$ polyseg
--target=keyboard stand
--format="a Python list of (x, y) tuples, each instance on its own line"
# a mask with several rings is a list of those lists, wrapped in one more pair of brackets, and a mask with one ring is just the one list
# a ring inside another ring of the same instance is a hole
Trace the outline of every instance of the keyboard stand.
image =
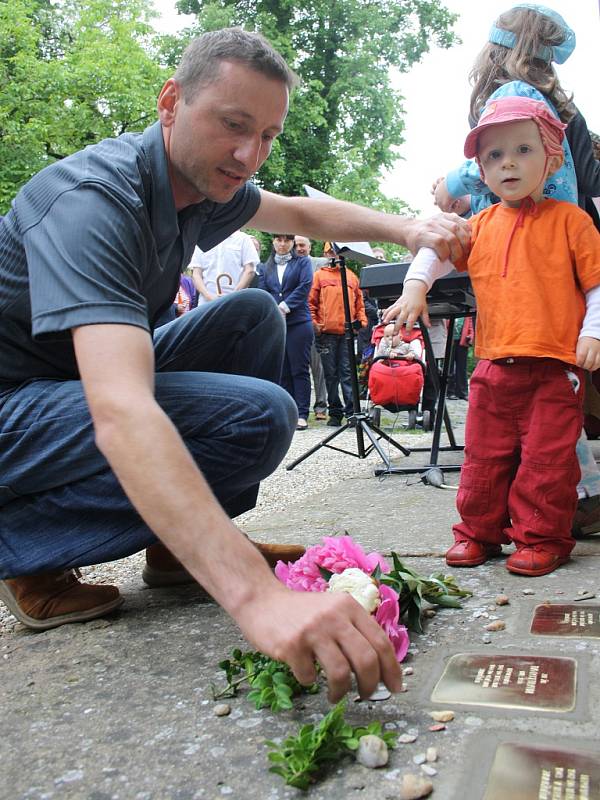
[[(443, 472), (459, 472), (462, 464), (438, 465), (439, 452), (452, 451), (463, 451), (464, 445), (457, 445), (446, 404), (446, 396), (450, 367), (454, 344), (453, 336), (456, 318), (471, 317), (477, 312), (471, 307), (467, 308), (448, 304), (432, 305), (429, 309), (431, 319), (444, 318), (449, 320), (442, 373), (438, 369), (428, 329), (420, 318), (419, 322), (423, 335), (427, 359), (427, 368), (430, 372), (437, 397), (432, 443), (430, 447), (410, 448), (408, 455), (414, 452), (431, 452), (429, 464), (409, 467), (390, 465), (383, 465), (374, 469), (374, 475), (399, 474), (421, 474), (422, 482), (440, 486), (443, 482)], [(444, 424), (450, 444), (446, 446), (440, 446), (442, 423)], [(431, 470), (430, 481), (427, 476)]]

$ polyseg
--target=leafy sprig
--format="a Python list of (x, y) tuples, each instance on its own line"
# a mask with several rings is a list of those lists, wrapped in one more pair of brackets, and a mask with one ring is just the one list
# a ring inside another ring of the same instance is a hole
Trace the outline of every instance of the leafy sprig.
[(404, 564), (395, 552), (391, 552), (393, 568), (389, 573), (383, 574), (378, 566), (373, 574), (375, 579), (393, 588), (399, 596), (400, 618), (404, 617), (407, 627), (411, 630), (421, 633), (423, 630), (421, 620), (422, 606), (424, 601), (434, 605), (452, 608), (461, 608), (460, 598), (472, 595), (472, 591), (461, 589), (457, 584), (453, 576), (435, 573), (427, 577), (422, 576)]
[(392, 732), (382, 732), (381, 722), (374, 722), (366, 726), (353, 727), (344, 720), (346, 705), (345, 701), (340, 701), (317, 725), (308, 724), (301, 727), (297, 735), (286, 738), (281, 745), (271, 741), (266, 742), (272, 749), (267, 756), (273, 765), (270, 771), (281, 776), (287, 784), (306, 791), (321, 772), (330, 765), (340, 760), (358, 749), (360, 737), (369, 734), (376, 735), (383, 739), (390, 748), (396, 747), (396, 734)]
[(293, 708), (292, 698), (303, 693), (313, 694), (319, 691), (318, 683), (306, 687), (299, 683), (287, 665), (258, 652), (243, 652), (237, 648), (232, 651), (231, 657), (219, 663), (219, 667), (225, 672), (227, 683), (223, 690), (217, 691), (212, 687), (213, 699), (236, 697), (242, 684), (246, 683), (252, 688), (247, 697), (258, 709), (269, 707), (273, 712)]

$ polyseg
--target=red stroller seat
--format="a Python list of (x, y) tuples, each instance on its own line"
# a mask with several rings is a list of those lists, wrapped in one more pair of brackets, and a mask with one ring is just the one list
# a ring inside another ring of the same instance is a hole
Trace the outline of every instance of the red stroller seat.
[[(405, 356), (397, 356), (392, 358), (382, 357), (375, 357), (369, 371), (368, 382), (369, 392), (372, 402), (385, 408), (393, 413), (404, 410), (415, 409), (418, 405), (424, 385), (425, 365), (422, 359), (418, 358), (409, 359)], [(422, 334), (418, 328), (413, 328), (410, 332), (403, 328), (401, 332), (402, 340), (407, 343), (418, 341), (421, 345), (420, 352), (424, 353), (424, 344)], [(376, 348), (383, 337), (385, 325), (378, 325), (373, 329), (372, 342)]]

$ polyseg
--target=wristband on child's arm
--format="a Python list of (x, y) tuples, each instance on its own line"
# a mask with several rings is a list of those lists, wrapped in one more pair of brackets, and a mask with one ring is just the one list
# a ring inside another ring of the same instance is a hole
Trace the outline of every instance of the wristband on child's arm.
[(450, 260), (441, 261), (434, 250), (430, 248), (421, 248), (417, 253), (410, 265), (404, 280), (406, 281), (415, 279), (424, 282), (428, 291), (435, 281), (439, 278), (449, 273), (455, 268)]

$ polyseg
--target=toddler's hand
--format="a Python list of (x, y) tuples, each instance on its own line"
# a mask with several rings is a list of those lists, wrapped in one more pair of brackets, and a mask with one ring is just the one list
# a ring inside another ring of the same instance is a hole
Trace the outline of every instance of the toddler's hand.
[(576, 350), (576, 360), (577, 366), (592, 372), (596, 370), (600, 367), (600, 340), (590, 337), (584, 336), (579, 338)]
[(434, 198), (434, 203), (442, 212), (450, 212), (454, 210), (453, 208), (454, 198), (448, 193), (445, 177), (437, 181), (433, 192)]
[(427, 287), (421, 280), (413, 279), (405, 282), (402, 296), (391, 306), (385, 312), (383, 318), (384, 323), (395, 322), (395, 331), (400, 330), (401, 326), (406, 323), (406, 329), (411, 330), (420, 316), (429, 328), (430, 324), (426, 299)]

